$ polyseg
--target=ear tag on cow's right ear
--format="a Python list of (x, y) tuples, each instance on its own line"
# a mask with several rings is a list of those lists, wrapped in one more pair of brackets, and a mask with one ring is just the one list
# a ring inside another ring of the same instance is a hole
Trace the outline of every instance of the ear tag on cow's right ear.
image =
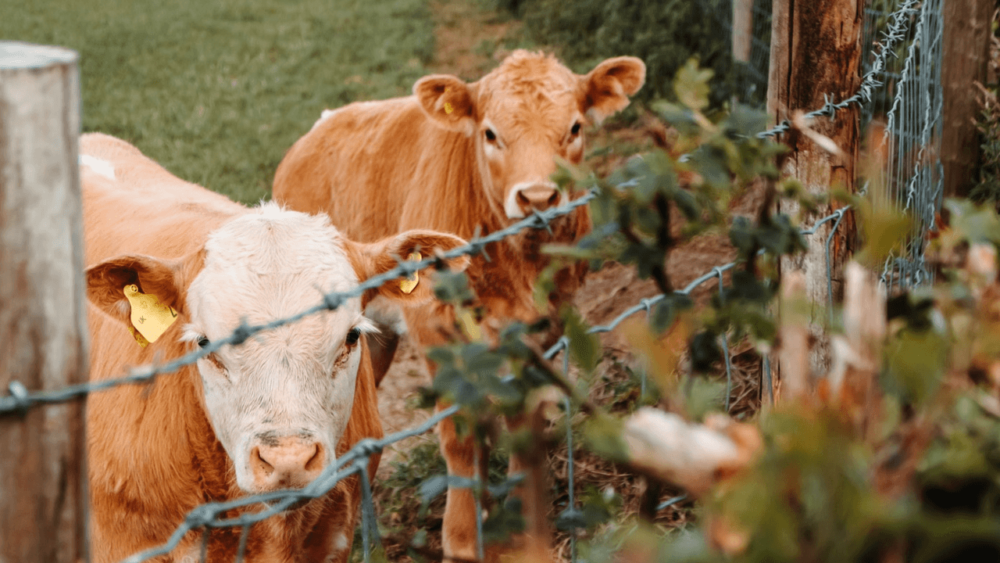
[(131, 306), (131, 312), (130, 317), (132, 325), (130, 329), (140, 346), (145, 347), (149, 343), (154, 342), (176, 321), (177, 313), (173, 308), (160, 303), (157, 296), (140, 293), (136, 284), (130, 284), (124, 287), (123, 291)]
[[(410, 294), (415, 289), (419, 282), (419, 273), (415, 271), (412, 275), (404, 279), (399, 282), (400, 289), (406, 294)], [(407, 259), (410, 261), (419, 261), (423, 258), (420, 252), (413, 252), (408, 255)]]

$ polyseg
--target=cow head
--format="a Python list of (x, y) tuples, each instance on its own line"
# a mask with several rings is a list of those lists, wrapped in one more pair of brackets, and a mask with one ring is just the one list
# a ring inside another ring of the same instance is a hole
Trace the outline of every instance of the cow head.
[(475, 83), (467, 83), (451, 75), (433, 75), (421, 79), (414, 85), (414, 92), (424, 112), (437, 125), (473, 138), (482, 185), (494, 211), (508, 220), (522, 218), (536, 209), (542, 210), (560, 203), (563, 197), (549, 178), (556, 168), (556, 156), (574, 164), (580, 162), (584, 153), (583, 127), (590, 123), (599, 124), (602, 120), (627, 106), (631, 95), (638, 91), (645, 81), (645, 64), (635, 57), (619, 57), (606, 60), (585, 75), (577, 75), (550, 56), (517, 50), (496, 69)]
[[(418, 250), (426, 255), (465, 244), (459, 237), (425, 231), (407, 232), (374, 244), (358, 244), (344, 239), (325, 217), (283, 210), (274, 204), (266, 204), (214, 230), (201, 250), (177, 262), (136, 255), (116, 257), (86, 270), (88, 299), (107, 313), (129, 324), (130, 306), (122, 291), (129, 283), (175, 308), (184, 331), (169, 331), (149, 347), (152, 352), (173, 334), (174, 346), (178, 337), (190, 351), (229, 336), (243, 321), (255, 325), (297, 314), (321, 302), (322, 293), (355, 290), (360, 282), (395, 267), (397, 258)], [(307, 316), (300, 321), (255, 335), (239, 346), (225, 346), (197, 361), (202, 406), (220, 442), (234, 464), (238, 487), (250, 493), (305, 486), (332, 462), (352, 411), (356, 381), (363, 358), (362, 334), (375, 330), (363, 314), (363, 303), (377, 293), (393, 300), (417, 302), (431, 299), (431, 283), (421, 281), (411, 293), (401, 292), (398, 281), (391, 282), (341, 304), (337, 309)], [(468, 261), (456, 259), (449, 266), (463, 269)], [(123, 329), (121, 338), (131, 338)]]

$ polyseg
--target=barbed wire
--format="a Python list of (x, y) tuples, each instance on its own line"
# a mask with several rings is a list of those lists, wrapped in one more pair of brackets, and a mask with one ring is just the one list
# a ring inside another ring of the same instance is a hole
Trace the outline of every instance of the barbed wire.
[[(164, 544), (141, 552), (124, 559), (121, 563), (140, 563), (154, 557), (165, 555), (177, 547), (187, 533), (198, 528), (218, 528), (244, 526), (244, 531), (250, 525), (280, 513), (299, 501), (316, 499), (331, 491), (341, 480), (358, 473), (366, 474), (368, 458), (372, 455), (380, 452), (387, 446), (430, 430), (438, 422), (455, 414), (460, 409), (456, 404), (442, 410), (415, 427), (395, 433), (378, 440), (367, 438), (361, 440), (324, 470), (319, 476), (303, 489), (278, 491), (249, 496), (225, 502), (216, 502), (203, 504), (190, 511), (181, 524)], [(229, 511), (253, 506), (262, 503), (267, 509), (256, 513), (246, 513), (234, 518), (218, 520), (219, 516)], [(237, 561), (243, 560), (242, 548)], [(241, 540), (241, 546), (245, 547), (245, 541)]]
[(157, 376), (174, 372), (185, 366), (190, 365), (227, 345), (238, 346), (256, 334), (296, 322), (308, 316), (324, 311), (335, 310), (349, 299), (359, 297), (370, 289), (376, 289), (389, 282), (412, 274), (427, 267), (444, 267), (445, 260), (481, 254), (489, 261), (489, 257), (485, 250), (486, 246), (517, 234), (526, 229), (550, 229), (549, 223), (556, 218), (567, 215), (597, 196), (596, 188), (587, 191), (584, 195), (561, 206), (542, 211), (535, 210), (532, 215), (505, 228), (481, 237), (477, 237), (463, 245), (429, 258), (418, 261), (404, 261), (397, 258), (398, 264), (395, 268), (367, 279), (351, 290), (325, 294), (319, 303), (297, 314), (256, 325), (249, 325), (244, 321), (227, 337), (213, 341), (208, 345), (161, 364), (152, 364), (131, 369), (127, 376), (89, 382), (65, 387), (61, 389), (31, 392), (16, 379), (9, 384), (10, 395), (0, 397), (0, 415), (21, 412), (36, 405), (66, 402), (96, 392), (123, 385), (147, 383)]
[[(921, 0), (906, 0), (899, 8), (890, 15), (891, 21), (884, 33), (884, 42), (878, 44), (880, 48), (876, 53), (870, 69), (864, 76), (856, 93), (838, 103), (833, 103), (829, 95), (824, 94), (825, 104), (820, 108), (808, 113), (804, 117), (809, 120), (821, 117), (835, 118), (837, 112), (853, 105), (861, 106), (871, 102), (873, 90), (884, 84), (876, 78), (884, 70), (888, 56), (896, 56), (895, 49), (898, 43), (906, 37), (909, 16), (916, 14)], [(791, 130), (791, 121), (786, 119), (774, 127), (756, 134), (758, 138), (774, 137)]]

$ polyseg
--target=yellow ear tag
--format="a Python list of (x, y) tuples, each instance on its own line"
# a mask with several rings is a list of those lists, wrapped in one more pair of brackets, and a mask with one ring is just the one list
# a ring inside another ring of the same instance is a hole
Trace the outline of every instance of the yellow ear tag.
[(140, 293), (138, 287), (134, 284), (126, 285), (123, 291), (131, 306), (131, 322), (134, 328), (129, 327), (140, 346), (145, 347), (148, 343), (156, 341), (176, 320), (177, 312), (169, 306), (161, 304), (156, 296)]
[[(414, 272), (411, 276), (399, 282), (400, 288), (405, 294), (410, 294), (415, 289), (419, 282), (419, 276), (418, 272)], [(419, 261), (422, 259), (422, 255), (418, 252), (413, 252), (408, 255), (407, 259), (411, 261)]]
[(449, 114), (453, 113), (454, 109), (452, 105), (448, 102), (444, 102), (444, 108), (446, 113)]

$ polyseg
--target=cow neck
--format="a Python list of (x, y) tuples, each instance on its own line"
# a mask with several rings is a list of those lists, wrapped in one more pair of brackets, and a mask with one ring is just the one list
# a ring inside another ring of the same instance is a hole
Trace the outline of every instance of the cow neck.
[[(179, 421), (183, 426), (179, 431), (176, 447), (181, 451), (187, 450), (185, 458), (190, 460), (190, 467), (199, 485), (200, 502), (228, 500), (238, 495), (233, 464), (218, 438), (206, 413), (200, 375), (195, 364), (184, 367), (175, 374), (162, 376), (157, 379), (156, 385), (162, 387), (160, 399), (173, 398), (163, 402), (166, 416), (175, 421)], [(180, 356), (187, 352), (181, 343), (175, 342), (171, 347), (170, 353), (162, 356), (171, 358)], [(157, 422), (152, 420), (145, 423), (150, 424)]]
[[(501, 220), (487, 198), (480, 176), (474, 140), (461, 133), (442, 130), (435, 125), (426, 124), (424, 143), (436, 149), (424, 156), (420, 173), (414, 175), (410, 189), (399, 230), (414, 228), (441, 230), (470, 240), (478, 232), (483, 235), (501, 228)], [(428, 197), (426, 190), (435, 186), (452, 187), (444, 201), (436, 197)]]

